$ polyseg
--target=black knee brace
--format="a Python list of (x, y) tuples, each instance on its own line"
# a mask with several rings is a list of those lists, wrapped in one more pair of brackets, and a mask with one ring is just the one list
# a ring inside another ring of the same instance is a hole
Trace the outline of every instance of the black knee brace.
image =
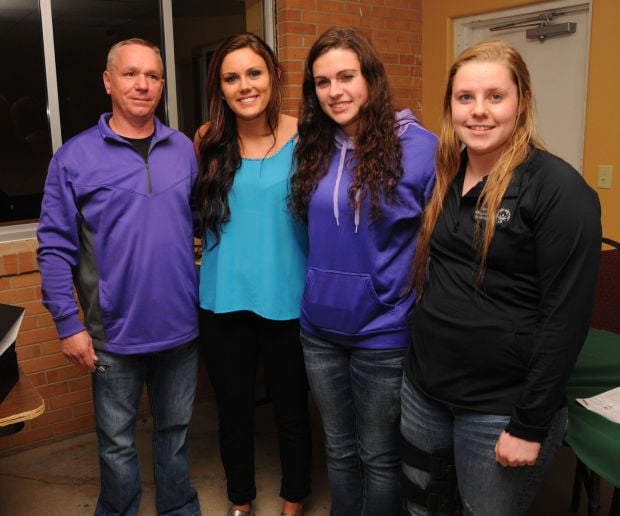
[(460, 508), (454, 463), (453, 449), (438, 449), (431, 453), (424, 452), (407, 441), (401, 435), (401, 458), (404, 463), (416, 469), (426, 471), (432, 476), (426, 488), (422, 488), (404, 476), (402, 484), (403, 488), (403, 493), (406, 499), (418, 505), (425, 507), (431, 512), (460, 514)]

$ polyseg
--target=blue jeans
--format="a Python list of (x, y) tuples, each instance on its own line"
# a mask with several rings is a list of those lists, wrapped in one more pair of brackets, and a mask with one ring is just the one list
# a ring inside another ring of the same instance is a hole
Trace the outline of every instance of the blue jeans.
[(106, 372), (93, 372), (92, 383), (96, 430), (99, 444), (99, 456), (101, 480), (101, 490), (94, 515), (137, 515), (141, 497), (141, 479), (139, 461), (135, 443), (136, 424), (142, 391), (146, 383), (153, 420), (153, 460), (156, 491), (156, 507), (159, 515), (176, 516), (201, 515), (197, 494), (190, 484), (188, 471), (189, 461), (188, 427), (191, 417), (196, 385), (198, 354), (198, 343), (193, 342), (162, 352), (134, 355), (120, 355), (97, 350), (99, 362), (110, 366)]
[[(439, 449), (453, 449), (458, 490), (466, 514), (478, 516), (510, 516), (525, 515), (564, 436), (567, 424), (567, 407), (562, 408), (555, 414), (547, 437), (543, 443), (536, 462), (533, 466), (504, 467), (495, 461), (495, 445), (511, 416), (487, 414), (457, 410), (430, 399), (418, 391), (405, 375), (402, 386), (401, 431), (406, 441), (427, 452)], [(418, 486), (426, 488), (431, 474), (403, 463), (403, 471), (406, 477)], [(454, 514), (454, 512), (434, 513), (408, 500), (407, 505), (408, 514), (418, 516), (433, 514)]]
[(312, 393), (320, 413), (325, 434), (328, 474), (332, 505), (330, 515), (335, 516), (393, 516), (400, 513), (400, 470), (399, 443), (400, 392), (404, 349), (372, 350), (346, 347), (322, 340), (302, 330), (301, 335), (307, 373)]

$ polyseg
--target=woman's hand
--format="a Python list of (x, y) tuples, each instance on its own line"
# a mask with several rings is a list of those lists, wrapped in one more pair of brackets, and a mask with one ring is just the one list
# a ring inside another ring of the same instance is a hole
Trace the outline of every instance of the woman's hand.
[(496, 461), (501, 465), (507, 467), (511, 467), (529, 465), (533, 465), (536, 461), (541, 447), (541, 443), (534, 441), (529, 441), (513, 436), (505, 431), (500, 436), (495, 447)]

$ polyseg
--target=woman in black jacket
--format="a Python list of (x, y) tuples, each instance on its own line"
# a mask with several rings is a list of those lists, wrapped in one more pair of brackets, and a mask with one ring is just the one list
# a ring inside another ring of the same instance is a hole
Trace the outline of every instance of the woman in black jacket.
[(498, 41), (481, 43), (464, 51), (452, 66), (444, 99), (444, 120), (436, 156), (437, 179), (434, 194), (426, 210), (414, 262), (414, 283), (419, 301), (409, 317), (412, 339), (405, 361), (401, 429), (405, 439), (404, 464), (409, 514), (453, 514), (459, 497), (466, 514), (485, 516), (525, 514), (563, 437), (568, 422), (564, 388), (587, 333), (592, 308), (601, 242), (600, 205), (596, 194), (570, 165), (547, 152), (535, 134), (532, 93), (528, 70), (520, 55), (510, 46)]

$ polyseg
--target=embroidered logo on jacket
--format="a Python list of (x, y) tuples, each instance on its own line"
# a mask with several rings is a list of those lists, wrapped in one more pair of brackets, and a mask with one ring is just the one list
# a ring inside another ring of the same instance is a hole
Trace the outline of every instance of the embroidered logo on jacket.
[[(496, 221), (497, 225), (505, 225), (510, 221), (511, 217), (511, 213), (510, 209), (506, 208), (500, 208), (497, 214)], [(475, 220), (480, 221), (487, 221), (487, 212), (486, 208), (481, 210), (476, 208), (474, 215)]]
[(507, 208), (501, 208), (498, 210), (496, 222), (499, 225), (505, 224), (509, 222), (511, 218), (511, 213), (509, 209)]

